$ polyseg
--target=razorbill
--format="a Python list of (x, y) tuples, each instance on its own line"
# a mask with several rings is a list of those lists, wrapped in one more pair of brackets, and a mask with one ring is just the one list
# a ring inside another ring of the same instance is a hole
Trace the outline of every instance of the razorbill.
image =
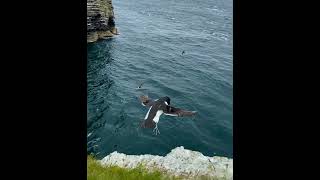
[(140, 100), (142, 105), (149, 108), (149, 109), (144, 119), (141, 123), (140, 126), (144, 128), (154, 128), (154, 130), (153, 130), (156, 135), (161, 133), (159, 132), (157, 125), (158, 123), (161, 115), (163, 114), (171, 116), (183, 117), (184, 116), (191, 116), (196, 114), (196, 111), (188, 111), (178, 108), (176, 108), (170, 105), (170, 98), (166, 96), (155, 100), (150, 99), (148, 96), (142, 95), (144, 96), (140, 96)]

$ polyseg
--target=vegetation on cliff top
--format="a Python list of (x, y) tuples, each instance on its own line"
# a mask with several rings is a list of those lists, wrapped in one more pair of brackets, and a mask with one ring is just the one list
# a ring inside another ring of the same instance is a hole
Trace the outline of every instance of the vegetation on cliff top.
[(88, 156), (87, 161), (87, 180), (137, 180), (135, 179), (144, 180), (161, 180), (166, 179), (177, 180), (182, 178), (171, 177), (167, 176), (162, 173), (158, 171), (148, 172), (143, 166), (137, 167), (139, 168), (129, 169), (121, 168), (116, 166), (104, 167), (100, 165), (100, 163), (90, 156)]
[[(94, 157), (88, 155), (87, 160), (87, 180), (138, 180), (136, 179), (143, 180), (181, 180), (186, 178), (180, 177), (171, 176), (159, 171), (154, 171), (150, 172), (145, 168), (142, 165), (138, 167), (133, 169), (129, 169), (123, 168), (116, 166), (109, 166), (105, 167), (100, 164)], [(218, 179), (207, 177), (202, 176), (195, 179), (204, 180), (216, 180)]]

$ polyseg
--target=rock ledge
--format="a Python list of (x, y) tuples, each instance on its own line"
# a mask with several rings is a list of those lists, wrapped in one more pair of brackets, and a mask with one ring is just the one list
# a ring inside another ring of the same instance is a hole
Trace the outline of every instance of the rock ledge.
[(114, 15), (112, 3), (112, 0), (87, 0), (87, 43), (94, 42), (100, 39), (108, 37), (111, 37), (118, 34), (118, 30), (115, 26)]
[(107, 166), (114, 165), (125, 168), (135, 168), (141, 164), (145, 166), (148, 170), (159, 170), (167, 173), (170, 175), (181, 176), (186, 178), (184, 179), (193, 179), (199, 176), (208, 176), (213, 178), (224, 179), (233, 179), (233, 159), (222, 157), (215, 156), (211, 157), (205, 156), (200, 152), (188, 150), (182, 146), (174, 149), (169, 153), (165, 156), (151, 155), (127, 155), (116, 151), (110, 154), (99, 161), (102, 165)]

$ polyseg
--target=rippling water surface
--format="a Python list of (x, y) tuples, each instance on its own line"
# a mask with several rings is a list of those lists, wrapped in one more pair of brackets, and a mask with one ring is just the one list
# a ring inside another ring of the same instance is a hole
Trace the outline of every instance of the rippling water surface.
[[(233, 157), (233, 118), (232, 114), (233, 92), (232, 11), (232, 0), (142, 0), (138, 1), (124, 0), (113, 0), (116, 24), (121, 35), (111, 39), (99, 41), (88, 45), (88, 71), (87, 75), (88, 91), (87, 150), (101, 158), (114, 151), (122, 152), (128, 154), (153, 154), (164, 155), (177, 146), (183, 146), (188, 149), (199, 151), (206, 155), (216, 155)], [(157, 136), (152, 134), (152, 129), (139, 129), (139, 121), (143, 119), (148, 110), (139, 103), (137, 98), (142, 94), (147, 94), (154, 99), (164, 96), (170, 96), (172, 106), (198, 111), (197, 116), (185, 118), (166, 116), (161, 116), (158, 126), (161, 134)], [(145, 81), (143, 92), (135, 89), (141, 81)], [(185, 50), (184, 56), (180, 53)]]

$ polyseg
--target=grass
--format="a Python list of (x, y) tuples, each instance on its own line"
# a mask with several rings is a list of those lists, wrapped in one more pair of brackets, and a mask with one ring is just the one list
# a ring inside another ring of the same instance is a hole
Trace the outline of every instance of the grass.
[[(90, 156), (88, 156), (87, 161), (87, 180), (180, 180), (185, 179), (182, 177), (170, 176), (164, 173), (165, 172), (155, 171), (149, 172), (151, 171), (149, 171), (141, 165), (136, 168), (132, 169), (123, 168), (116, 166), (105, 166), (107, 167), (101, 166), (101, 165), (94, 157)], [(200, 177), (194, 178), (191, 179), (202, 180), (224, 180), (227, 178), (217, 178), (202, 176), (198, 176)]]
[(169, 176), (162, 173), (158, 171), (149, 172), (142, 166), (132, 169), (121, 168), (116, 166), (112, 166), (104, 167), (100, 165), (98, 161), (96, 161), (93, 157), (89, 156), (88, 155), (87, 162), (87, 180), (140, 180), (162, 180), (166, 179), (175, 180), (180, 180), (181, 178)]

